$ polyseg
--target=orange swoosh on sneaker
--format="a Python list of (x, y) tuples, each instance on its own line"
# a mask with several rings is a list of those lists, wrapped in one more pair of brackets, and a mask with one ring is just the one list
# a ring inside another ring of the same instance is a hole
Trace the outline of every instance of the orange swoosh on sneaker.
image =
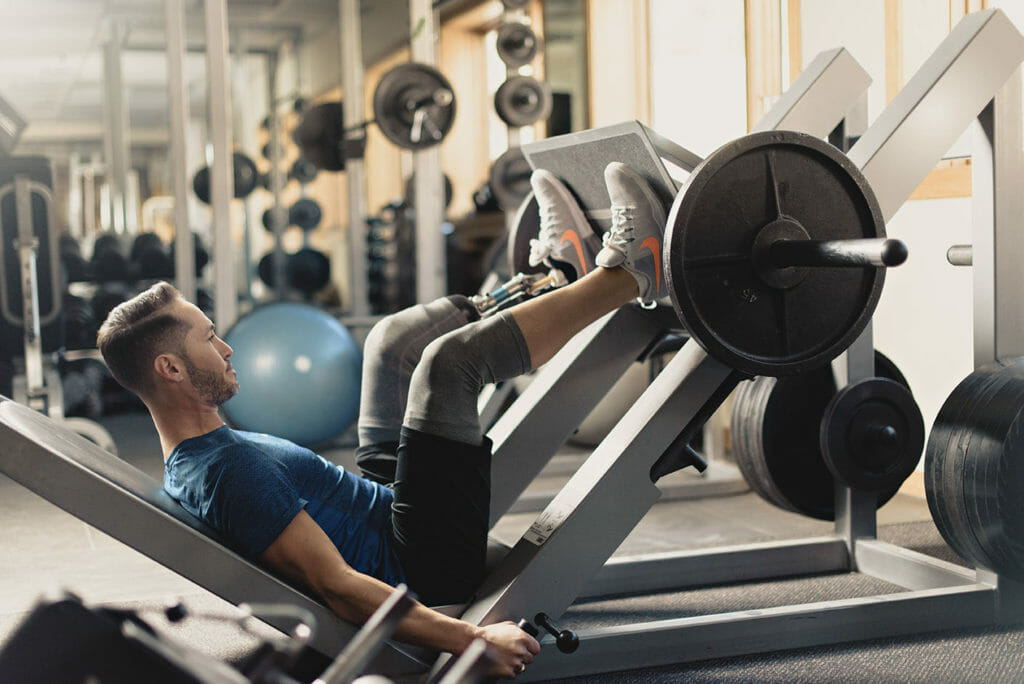
[(660, 291), (661, 267), (661, 260), (660, 256), (661, 250), (660, 242), (658, 238), (652, 236), (645, 239), (641, 244), (641, 248), (646, 248), (651, 251), (655, 266), (656, 284), (655, 292)]
[(587, 275), (587, 266), (580, 238), (575, 230), (571, 229), (567, 229), (562, 233), (561, 242), (569, 241), (575, 249), (583, 272), (580, 276)]

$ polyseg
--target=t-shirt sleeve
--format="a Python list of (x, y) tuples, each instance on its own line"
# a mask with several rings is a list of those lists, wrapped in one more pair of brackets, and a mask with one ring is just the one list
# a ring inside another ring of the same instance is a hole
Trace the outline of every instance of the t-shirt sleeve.
[(292, 484), (283, 463), (259, 450), (242, 445), (229, 447), (219, 460), (219, 467), (210, 474), (210, 499), (207, 515), (209, 523), (239, 545), (244, 553), (255, 557), (264, 552), (306, 505)]

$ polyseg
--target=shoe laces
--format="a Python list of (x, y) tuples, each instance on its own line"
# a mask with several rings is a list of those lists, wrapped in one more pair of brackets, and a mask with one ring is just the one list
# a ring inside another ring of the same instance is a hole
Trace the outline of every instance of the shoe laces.
[(603, 244), (624, 252), (628, 244), (634, 240), (634, 206), (617, 206), (613, 205), (611, 209), (612, 223), (610, 230), (603, 235)]
[(544, 205), (539, 207), (540, 225), (538, 237), (530, 240), (530, 248), (531, 258), (538, 262), (550, 254), (552, 246), (557, 244), (562, 232), (559, 227), (561, 223), (553, 205)]

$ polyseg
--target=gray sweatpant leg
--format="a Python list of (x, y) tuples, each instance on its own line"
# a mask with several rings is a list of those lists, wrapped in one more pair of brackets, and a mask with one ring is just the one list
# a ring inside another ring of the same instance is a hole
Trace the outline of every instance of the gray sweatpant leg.
[(426, 346), (441, 336), (459, 328), (476, 318), (472, 305), (465, 297), (454, 295), (423, 305), (415, 305), (383, 319), (372, 328), (365, 341), (358, 429), (359, 446), (392, 443), (397, 447), (409, 392), (410, 378)]
[(508, 380), (531, 370), (530, 354), (525, 340), (511, 313), (504, 311), (492, 317), (469, 324), (446, 334), (430, 343), (424, 350), (419, 363), (413, 372), (404, 423), (406, 427), (425, 433), (469, 444), (480, 444), (483, 438), (477, 407), (478, 394), (485, 384)]

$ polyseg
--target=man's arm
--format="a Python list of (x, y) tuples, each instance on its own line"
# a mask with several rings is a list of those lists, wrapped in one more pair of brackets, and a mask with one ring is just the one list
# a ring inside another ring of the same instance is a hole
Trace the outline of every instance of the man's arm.
[[(351, 568), (316, 522), (303, 509), (261, 555), (261, 561), (293, 580), (307, 586), (324, 599), (333, 612), (343, 619), (361, 625), (387, 598), (392, 590), (387, 584)], [(486, 639), (498, 660), (493, 675), (508, 677), (514, 676), (518, 667), (530, 663), (540, 647), (534, 639), (510, 622), (502, 623), (481, 628), (444, 615), (417, 602), (401, 622), (395, 636), (398, 640), (460, 655), (476, 637)]]

